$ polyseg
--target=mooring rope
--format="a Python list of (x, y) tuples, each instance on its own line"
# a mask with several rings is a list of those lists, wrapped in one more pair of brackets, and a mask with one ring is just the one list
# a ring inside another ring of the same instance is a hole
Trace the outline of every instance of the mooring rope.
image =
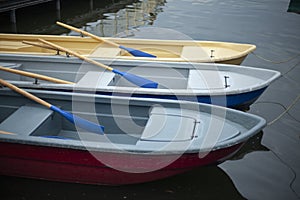
[[(285, 111), (284, 111), (278, 116), (270, 122), (269, 121), (267, 125), (269, 126), (273, 124), (283, 117), (287, 112), (289, 112), (290, 109), (299, 101), (300, 97), (300, 95), (298, 95), (297, 98), (295, 98), (293, 102), (286, 108), (283, 106), (285, 109)], [(298, 119), (297, 121), (299, 122)]]
[(290, 72), (296, 67), (297, 67), (298, 64), (300, 64), (300, 62), (299, 60), (296, 64), (291, 67), (290, 68), (289, 70), (282, 74), (282, 76), (284, 76)]
[(280, 103), (277, 102), (265, 101), (256, 102), (255, 104), (265, 103), (268, 104), (276, 104), (280, 106), (285, 110), (274, 119), (266, 124), (268, 125), (266, 126), (270, 126), (276, 122), (280, 119), (287, 113), (289, 114), (289, 116), (293, 118), (296, 121), (300, 123), (300, 121), (294, 117), (294, 116), (289, 113), (288, 113), (295, 104), (300, 100), (300, 93), (297, 98), (295, 98), (293, 102), (287, 107), (286, 107)]
[(279, 64), (288, 62), (300, 56), (300, 53), (299, 53), (294, 56), (282, 61), (273, 61), (269, 59), (263, 57), (253, 52), (251, 52), (252, 54), (258, 58), (268, 62), (270, 62), (274, 64)]
[[(287, 112), (291, 118), (292, 117), (295, 121), (296, 121), (300, 123), (300, 121), (294, 117), (294, 116), (289, 113), (288, 113), (296, 104), (300, 99), (300, 94), (298, 94), (298, 95), (288, 107), (286, 107), (280, 103), (272, 102), (257, 102), (260, 103), (269, 103), (278, 104), (284, 108), (284, 111), (274, 119), (266, 124), (268, 125), (266, 126), (270, 126), (272, 125), (282, 118)], [(289, 185), (294, 194), (299, 198), (300, 198), (300, 197), (297, 193), (293, 187), (293, 185), (296, 179), (296, 173), (294, 169), (278, 155), (277, 154), (276, 152), (272, 151), (277, 158), (291, 170), (294, 175), (294, 176)], [(296, 54), (296, 55), (289, 58), (285, 60), (281, 61), (273, 61), (269, 59), (267, 59), (253, 52), (251, 53), (258, 58), (271, 63), (275, 64), (279, 64), (286, 63), (300, 56), (300, 53)], [(289, 78), (285, 76), (292, 71), (300, 62), (299, 60), (296, 64), (291, 67), (290, 68), (289, 70), (282, 74), (281, 73), (281, 77)]]
[[(282, 104), (273, 102), (264, 102), (266, 103), (270, 103), (277, 104), (281, 105), (284, 109), (284, 111), (274, 119), (266, 124), (269, 126), (273, 124), (283, 117), (300, 99), (300, 93), (288, 107), (283, 106)], [(292, 71), (296, 67), (297, 67), (300, 62), (299, 60), (298, 62), (291, 67), (290, 68), (289, 70), (282, 74), (281, 73), (281, 77), (282, 77), (289, 78), (285, 76)], [(287, 62), (294, 59), (300, 55), (299, 53), (298, 55), (290, 58), (284, 61), (278, 62), (276, 63), (282, 63)], [(274, 63), (273, 61), (265, 59), (267, 60), (265, 61), (269, 61), (273, 63)], [(300, 121), (297, 120), (293, 117), (297, 122), (300, 122)], [(265, 103), (263, 102), (256, 102), (259, 103)], [(252, 52), (253, 54), (257, 56), (257, 55)], [(263, 58), (262, 58), (262, 59), (266, 60)]]

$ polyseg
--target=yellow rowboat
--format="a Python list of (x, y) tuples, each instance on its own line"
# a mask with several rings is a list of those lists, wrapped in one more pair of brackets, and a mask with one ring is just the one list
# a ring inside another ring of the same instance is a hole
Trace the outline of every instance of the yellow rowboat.
[(44, 35), (18, 34), (0, 34), (0, 53), (23, 54), (46, 55), (52, 55), (57, 53), (56, 50), (41, 47), (23, 43), (23, 41), (26, 41), (38, 43), (38, 38), (46, 40), (68, 48), (81, 54), (93, 57), (100, 58), (122, 59), (129, 60), (155, 61), (180, 62), (210, 62), (230, 64), (241, 64), (248, 54), (255, 50), (256, 46), (251, 44), (231, 43), (227, 42), (207, 41), (177, 40), (159, 40), (145, 39), (123, 38), (104, 38), (107, 40), (112, 41), (118, 44), (137, 49), (157, 56), (156, 58), (142, 57), (134, 57), (127, 52), (116, 47), (102, 42), (100, 42), (88, 37), (70, 36)]

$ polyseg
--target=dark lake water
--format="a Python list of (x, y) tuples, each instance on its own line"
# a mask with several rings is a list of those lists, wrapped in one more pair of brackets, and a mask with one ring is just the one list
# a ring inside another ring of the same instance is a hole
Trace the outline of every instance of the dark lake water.
[(249, 55), (242, 65), (272, 69), (282, 72), (282, 76), (272, 84), (256, 103), (252, 105), (249, 112), (259, 115), (267, 119), (268, 125), (261, 134), (249, 141), (241, 151), (233, 158), (217, 166), (210, 166), (197, 169), (190, 172), (166, 179), (149, 183), (116, 187), (99, 186), (63, 183), (8, 177), (2, 176), (0, 182), (0, 193), (1, 199), (155, 199), (300, 199), (300, 180), (297, 176), (300, 172), (300, 33), (300, 15), (293, 12), (288, 12), (290, 0), (282, 0), (176, 0), (112, 1), (105, 0), (78, 1), (62, 0), (58, 11), (55, 1), (36, 6), (18, 9), (15, 14), (15, 23), (10, 23), (10, 13), (0, 13), (0, 32), (51, 34), (70, 34), (67, 30), (56, 26), (55, 21), (60, 20), (74, 25), (78, 27), (84, 27), (89, 31), (101, 36), (161, 38), (167, 39), (180, 37), (198, 40), (210, 40), (257, 44), (256, 53)]

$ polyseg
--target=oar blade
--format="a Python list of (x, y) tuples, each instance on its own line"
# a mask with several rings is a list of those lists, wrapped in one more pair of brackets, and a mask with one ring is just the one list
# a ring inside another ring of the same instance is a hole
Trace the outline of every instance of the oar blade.
[(90, 132), (96, 133), (99, 134), (104, 134), (104, 126), (102, 126), (92, 122), (79, 117), (68, 112), (64, 111), (57, 107), (52, 105), (50, 108), (52, 110), (59, 113), (60, 114), (69, 121), (79, 127)]
[(42, 135), (38, 137), (48, 138), (59, 139), (66, 140), (70, 140), (70, 139), (65, 137), (52, 135)]
[(156, 58), (157, 56), (151, 54), (135, 49), (127, 47), (125, 47), (121, 45), (120, 44), (119, 48), (124, 50), (128, 52), (132, 55), (136, 57), (149, 57)]
[(156, 88), (158, 87), (158, 83), (142, 77), (129, 73), (125, 72), (118, 71), (120, 70), (113, 69), (112, 72), (113, 72), (120, 75), (130, 82), (131, 82), (136, 85), (140, 87), (147, 88)]

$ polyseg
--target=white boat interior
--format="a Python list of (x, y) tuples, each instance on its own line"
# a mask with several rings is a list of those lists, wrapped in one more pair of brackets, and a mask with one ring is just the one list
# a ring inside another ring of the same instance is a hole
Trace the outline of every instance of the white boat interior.
[[(158, 63), (136, 62), (129, 62), (121, 63), (117, 61), (110, 64), (110, 66), (121, 71), (127, 72), (154, 81), (158, 83), (158, 88), (153, 89), (149, 88), (139, 88), (124, 78), (114, 73), (92, 65), (80, 62), (75, 58), (60, 58), (54, 61), (34, 59), (24, 58), (21, 60), (16, 59), (13, 63), (4, 57), (0, 57), (1, 65), (5, 67), (22, 70), (74, 82), (77, 90), (90, 90), (127, 92), (162, 94), (171, 94), (170, 93), (185, 95), (206, 95), (237, 94), (257, 90), (266, 87), (273, 81), (280, 76), (279, 72), (272, 70), (249, 67), (242, 66), (218, 64), (174, 63)], [(39, 87), (42, 85), (46, 88), (57, 88), (57, 84), (41, 81), (37, 83), (35, 79), (13, 74), (8, 72), (0, 71), (0, 76), (10, 81), (14, 81), (15, 84), (27, 84), (28, 87)], [(73, 88), (74, 85), (59, 85), (63, 89)], [(109, 61), (102, 60), (104, 63)]]
[(27, 90), (40, 98), (48, 101), (66, 111), (90, 121), (101, 124), (105, 127), (103, 135), (90, 132), (77, 127), (58, 114), (27, 99), (6, 88), (0, 88), (0, 95), (0, 140), (20, 143), (37, 144), (80, 149), (90, 148), (103, 151), (118, 151), (123, 150), (137, 152), (154, 152), (161, 148), (163, 152), (195, 152), (223, 148), (243, 142), (261, 130), (265, 125), (265, 120), (257, 116), (234, 110), (221, 107), (182, 101), (120, 97), (106, 96), (65, 92), (60, 92), (33, 90)]

